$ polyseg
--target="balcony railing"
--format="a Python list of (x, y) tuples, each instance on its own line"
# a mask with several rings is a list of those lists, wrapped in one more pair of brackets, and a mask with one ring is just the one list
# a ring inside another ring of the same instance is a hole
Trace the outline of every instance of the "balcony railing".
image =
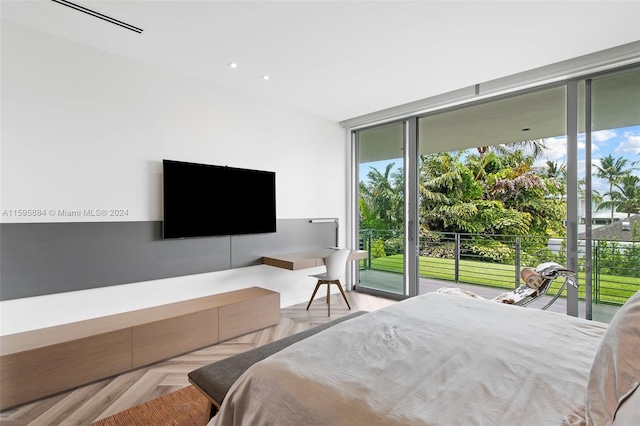
[[(517, 288), (521, 283), (520, 272), (523, 267), (535, 267), (542, 262), (555, 262), (566, 265), (566, 240), (543, 237), (499, 235), (489, 235), (434, 232), (419, 239), (419, 273), (421, 277), (438, 279), (447, 281), (510, 289)], [(592, 302), (598, 303), (622, 304), (640, 289), (640, 242), (620, 243), (609, 241), (592, 241)], [(369, 257), (360, 263), (362, 269), (402, 273), (404, 260), (402, 231), (362, 230), (360, 234), (360, 248), (369, 252)], [(584, 300), (585, 265), (584, 245), (579, 251), (578, 289), (580, 298)], [(557, 279), (550, 291), (556, 290), (561, 284)]]

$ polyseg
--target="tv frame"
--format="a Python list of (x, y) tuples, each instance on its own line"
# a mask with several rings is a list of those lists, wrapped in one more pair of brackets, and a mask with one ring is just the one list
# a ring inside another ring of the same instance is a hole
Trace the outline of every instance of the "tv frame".
[[(276, 232), (276, 172), (261, 170), (163, 159), (162, 194), (162, 239), (178, 239), (272, 233)], [(211, 192), (211, 198), (206, 197), (207, 192)]]

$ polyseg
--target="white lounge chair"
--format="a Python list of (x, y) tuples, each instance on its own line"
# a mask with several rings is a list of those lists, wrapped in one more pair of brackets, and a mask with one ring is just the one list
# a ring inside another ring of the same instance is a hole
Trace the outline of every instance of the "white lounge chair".
[[(558, 299), (568, 284), (576, 288), (578, 287), (577, 281), (574, 272), (555, 262), (547, 262), (538, 265), (535, 269), (527, 268), (523, 268), (520, 273), (523, 282), (520, 286), (512, 291), (504, 293), (490, 300), (500, 303), (512, 304), (519, 306), (526, 306), (547, 294), (553, 281), (560, 276), (564, 277), (564, 282), (556, 293), (546, 305), (540, 309), (546, 310)], [(485, 299), (472, 292), (458, 288), (451, 288), (443, 287), (437, 292), (453, 294)]]

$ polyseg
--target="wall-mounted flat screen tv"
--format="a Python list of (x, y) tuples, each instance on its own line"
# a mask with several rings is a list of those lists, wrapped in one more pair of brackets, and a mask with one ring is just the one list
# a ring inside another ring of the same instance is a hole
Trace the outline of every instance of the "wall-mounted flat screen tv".
[(276, 191), (275, 172), (176, 161), (164, 159), (163, 164), (163, 239), (267, 233), (276, 232)]

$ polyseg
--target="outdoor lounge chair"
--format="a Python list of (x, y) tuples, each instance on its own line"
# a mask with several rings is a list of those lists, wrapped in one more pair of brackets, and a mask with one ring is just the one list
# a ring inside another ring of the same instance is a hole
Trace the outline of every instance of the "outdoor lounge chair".
[[(540, 309), (545, 310), (551, 306), (558, 298), (562, 293), (568, 284), (577, 288), (577, 281), (575, 277), (575, 273), (559, 264), (552, 262), (548, 262), (538, 265), (535, 269), (527, 268), (523, 268), (520, 274), (523, 282), (520, 286), (512, 291), (504, 293), (490, 300), (500, 303), (512, 304), (519, 306), (526, 306), (547, 294), (551, 284), (555, 279), (561, 276), (564, 277), (564, 282), (556, 293), (546, 305)], [(437, 292), (461, 295), (485, 299), (472, 292), (463, 289), (455, 288), (441, 288)]]

